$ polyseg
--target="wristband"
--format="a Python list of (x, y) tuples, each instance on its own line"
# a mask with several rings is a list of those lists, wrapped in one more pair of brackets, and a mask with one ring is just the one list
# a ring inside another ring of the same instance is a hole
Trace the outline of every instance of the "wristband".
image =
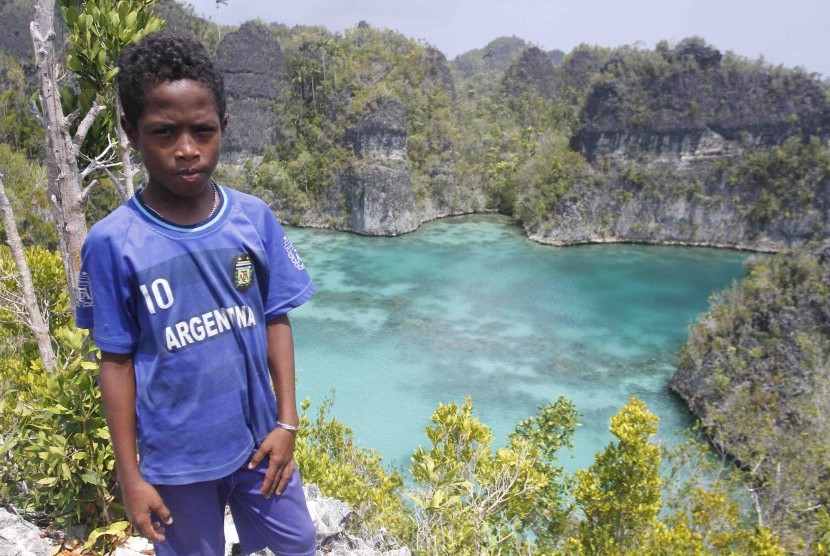
[(276, 426), (283, 429), (290, 431), (296, 432), (299, 430), (299, 426), (296, 426), (283, 423), (279, 421), (276, 421)]

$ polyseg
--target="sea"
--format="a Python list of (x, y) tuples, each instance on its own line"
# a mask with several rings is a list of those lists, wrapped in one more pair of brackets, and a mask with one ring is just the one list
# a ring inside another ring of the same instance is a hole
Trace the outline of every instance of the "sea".
[(685, 406), (667, 387), (692, 324), (709, 306), (711, 297), (744, 277), (747, 252), (712, 248), (615, 244), (551, 247), (532, 242), (508, 219), (490, 215), (477, 215), (430, 221), (411, 234), (395, 237), (368, 237), (326, 230), (286, 228), (319, 290), (311, 300), (290, 314), (295, 340), (298, 403), (308, 399), (310, 418), (325, 399), (332, 400), (332, 415), (352, 429), (356, 445), (380, 452), (387, 467), (407, 472), (411, 455), (418, 446), (432, 446), (424, 431), (439, 404), (462, 403), (470, 396), (476, 417), (493, 430), (495, 447), (503, 444), (518, 422), (535, 414), (539, 407), (562, 396), (572, 401), (580, 416), (573, 449), (560, 454), (560, 461), (568, 471), (590, 467), (596, 453), (613, 440), (608, 421), (634, 395), (660, 418), (657, 441), (672, 443), (695, 421)]

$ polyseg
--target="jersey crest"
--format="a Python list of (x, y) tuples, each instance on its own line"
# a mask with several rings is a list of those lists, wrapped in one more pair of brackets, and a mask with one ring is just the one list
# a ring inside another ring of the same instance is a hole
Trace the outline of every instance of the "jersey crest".
[(232, 278), (234, 286), (238, 291), (245, 292), (251, 287), (254, 278), (253, 267), (250, 255), (246, 254), (241, 254), (234, 257), (233, 261)]

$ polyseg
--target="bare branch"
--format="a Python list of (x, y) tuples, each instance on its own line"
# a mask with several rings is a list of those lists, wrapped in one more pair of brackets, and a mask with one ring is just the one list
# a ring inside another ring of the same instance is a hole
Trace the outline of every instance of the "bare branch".
[[(68, 127), (71, 127), (77, 120), (80, 114), (80, 107), (65, 116), (65, 122)], [(57, 80), (60, 81), (60, 79)]]
[(84, 200), (86, 199), (94, 187), (98, 185), (99, 181), (98, 179), (93, 179), (82, 191), (81, 195)]
[(39, 109), (36, 102), (33, 98), (30, 103), (30, 108), (29, 112), (32, 117), (36, 119), (41, 126), (44, 124), (44, 121), (42, 113)]
[(14, 260), (18, 270), (19, 282), (25, 302), (28, 319), (22, 320), (32, 332), (35, 337), (42, 362), (46, 370), (51, 372), (56, 366), (57, 362), (51, 343), (48, 325), (40, 311), (35, 292), (30, 268), (26, 259), (21, 238), (18, 232), (11, 204), (7, 196), (2, 178), (2, 172), (0, 172), (0, 213), (2, 213), (2, 220), (6, 230), (7, 238)]
[(80, 147), (89, 131), (97, 116), (106, 110), (106, 106), (101, 104), (97, 100), (87, 113), (79, 125), (72, 140), (76, 147)]

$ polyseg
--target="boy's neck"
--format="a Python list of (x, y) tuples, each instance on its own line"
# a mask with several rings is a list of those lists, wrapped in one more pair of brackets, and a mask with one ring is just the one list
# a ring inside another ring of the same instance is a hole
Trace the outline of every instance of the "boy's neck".
[(163, 188), (149, 184), (140, 190), (138, 194), (145, 206), (163, 220), (182, 226), (190, 226), (206, 220), (213, 216), (218, 208), (221, 201), (217, 186), (210, 180), (203, 191), (191, 197), (184, 197), (173, 194)]

